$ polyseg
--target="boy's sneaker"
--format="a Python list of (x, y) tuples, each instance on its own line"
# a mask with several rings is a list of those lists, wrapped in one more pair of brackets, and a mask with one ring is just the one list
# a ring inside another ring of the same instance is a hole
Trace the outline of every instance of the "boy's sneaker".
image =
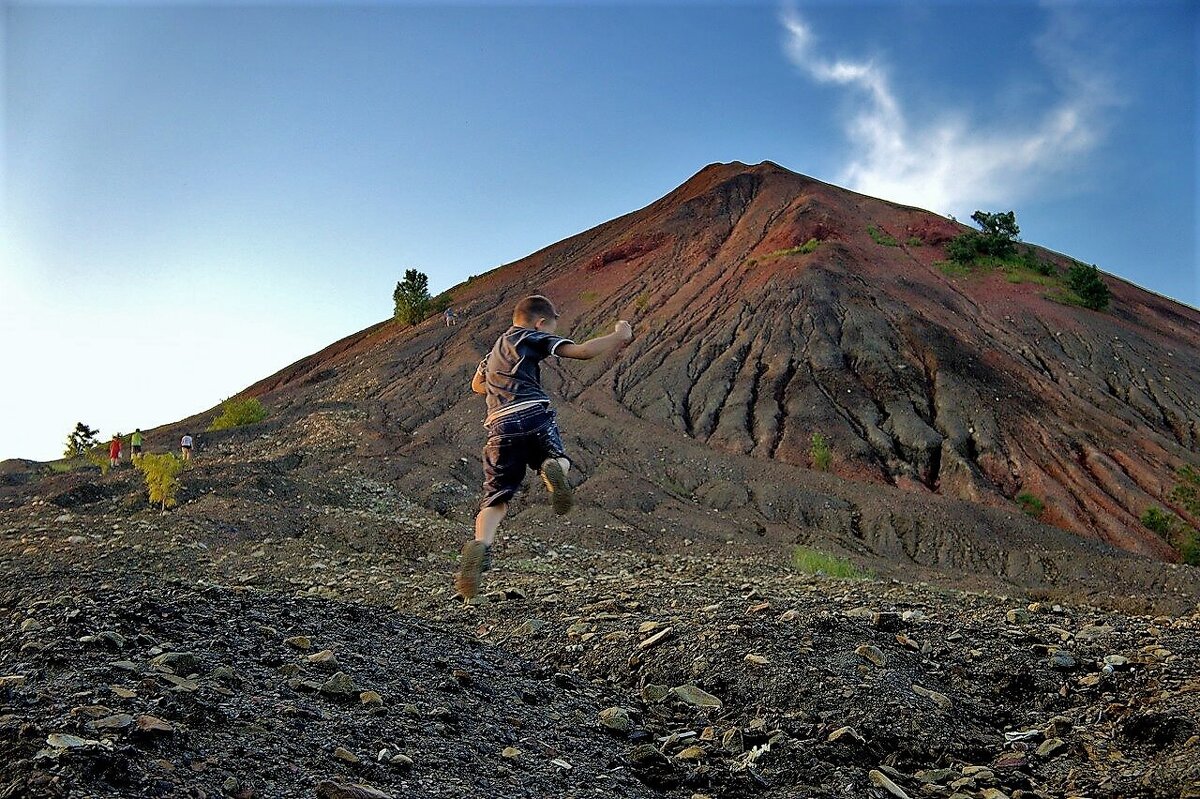
[(459, 571), (456, 577), (456, 588), (459, 594), (466, 600), (471, 600), (478, 594), (481, 573), (486, 559), (490, 566), (489, 548), (483, 543), (472, 539), (462, 546)]
[(573, 506), (573, 492), (567, 480), (566, 474), (556, 459), (551, 458), (542, 463), (541, 474), (544, 482), (551, 495), (553, 507), (557, 515), (563, 515), (569, 512)]

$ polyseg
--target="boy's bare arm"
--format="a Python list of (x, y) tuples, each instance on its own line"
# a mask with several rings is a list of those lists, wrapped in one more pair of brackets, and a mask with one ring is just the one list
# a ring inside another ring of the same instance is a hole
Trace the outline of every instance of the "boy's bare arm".
[(617, 322), (613, 333), (608, 335), (591, 339), (581, 344), (569, 343), (562, 344), (555, 350), (555, 354), (561, 357), (583, 360), (591, 359), (608, 353), (627, 345), (632, 338), (632, 328), (626, 320)]

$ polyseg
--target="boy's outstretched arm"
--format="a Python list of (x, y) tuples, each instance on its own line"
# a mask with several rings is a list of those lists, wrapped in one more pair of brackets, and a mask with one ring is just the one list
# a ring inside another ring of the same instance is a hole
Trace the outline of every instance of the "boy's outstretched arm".
[(471, 381), (471, 388), (474, 393), (481, 394), (487, 394), (487, 389), (484, 371), (486, 361), (486, 357), (477, 369)]
[(632, 338), (632, 329), (629, 322), (623, 320), (616, 323), (614, 332), (608, 335), (591, 339), (581, 344), (565, 343), (557, 347), (555, 354), (560, 357), (584, 360), (591, 359), (605, 354), (627, 345)]

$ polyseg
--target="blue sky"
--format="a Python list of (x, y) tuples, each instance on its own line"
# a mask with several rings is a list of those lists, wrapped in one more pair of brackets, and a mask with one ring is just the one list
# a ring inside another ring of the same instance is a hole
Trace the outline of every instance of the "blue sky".
[(3, 127), (0, 277), (2, 361), (10, 386), (0, 396), (0, 456), (54, 457), (76, 419), (110, 432), (165, 423), (207, 407), (272, 371), (390, 314), (391, 288), (407, 267), (427, 271), (435, 291), (650, 202), (711, 161), (770, 159), (798, 172), (965, 219), (976, 208), (1015, 209), (1025, 238), (1073, 255), (1161, 293), (1197, 306), (1196, 126), (1198, 11), (1193, 3), (1090, 4), (952, 3), (641, 5), (190, 4), (8, 2), (2, 5)]

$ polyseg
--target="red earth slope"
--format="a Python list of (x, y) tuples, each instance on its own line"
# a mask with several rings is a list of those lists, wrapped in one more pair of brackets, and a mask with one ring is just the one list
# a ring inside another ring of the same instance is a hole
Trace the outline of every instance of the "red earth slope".
[[(482, 401), (466, 387), (475, 365), (507, 322), (513, 303), (530, 292), (548, 293), (562, 308), (560, 329), (579, 339), (608, 331), (618, 317), (634, 321), (636, 341), (617, 358), (552, 364), (542, 372), (559, 405), (564, 434), (576, 460), (583, 514), (577, 524), (661, 547), (666, 539), (835, 539), (845, 550), (927, 566), (1049, 581), (1068, 572), (1087, 582), (1106, 572), (1080, 553), (1127, 552), (1170, 561), (1175, 551), (1138, 521), (1147, 506), (1165, 506), (1179, 465), (1200, 460), (1200, 312), (1108, 275), (1114, 301), (1105, 313), (1059, 303), (1044, 296), (1054, 288), (999, 271), (953, 276), (939, 267), (947, 240), (968, 228), (925, 211), (860, 195), (766, 163), (710, 165), (658, 201), (459, 285), (451, 293), (464, 322), (450, 329), (434, 318), (412, 328), (386, 321), (338, 342), (249, 388), (270, 406), (275, 419), (323, 418), (345, 446), (326, 455), (368, 467), (442, 512), (469, 518), (478, 488)], [(831, 475), (812, 470), (810, 440), (818, 431), (831, 442)], [(1023, 514), (1014, 498), (1027, 491), (1046, 506), (1036, 523)], [(544, 510), (518, 502), (517, 511), (537, 520)], [(1064, 270), (1070, 258), (1039, 249)], [(1100, 546), (1079, 550), (1079, 538)]]

